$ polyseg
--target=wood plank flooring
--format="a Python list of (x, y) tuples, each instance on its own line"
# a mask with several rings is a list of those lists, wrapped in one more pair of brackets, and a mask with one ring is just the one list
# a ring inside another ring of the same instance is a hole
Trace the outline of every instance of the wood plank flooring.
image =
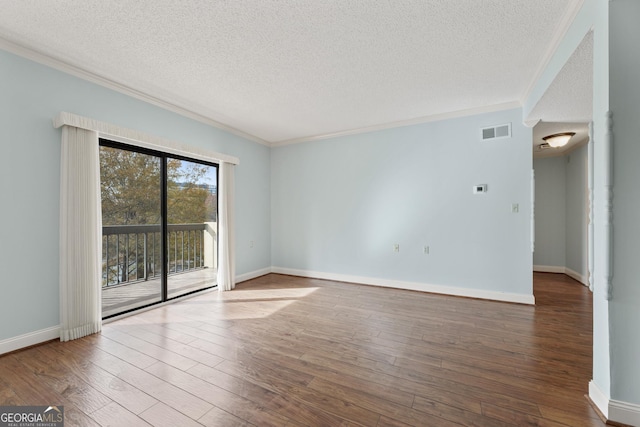
[(585, 398), (592, 369), (592, 296), (585, 287), (563, 275), (536, 273), (533, 278), (536, 307), (292, 277), (273, 274), (239, 284), (234, 292), (212, 292), (107, 324), (102, 333), (67, 343), (53, 342), (0, 357), (0, 405), (64, 405), (66, 426), (432, 426), (604, 426)]

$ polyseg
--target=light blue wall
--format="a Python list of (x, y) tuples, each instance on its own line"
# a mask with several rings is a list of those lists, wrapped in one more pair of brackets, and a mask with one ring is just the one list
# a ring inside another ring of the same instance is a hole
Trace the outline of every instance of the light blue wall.
[(610, 340), (609, 305), (605, 298), (606, 288), (602, 272), (608, 255), (604, 250), (604, 195), (603, 191), (605, 167), (604, 163), (603, 142), (605, 135), (605, 115), (609, 108), (609, 7), (611, 2), (607, 0), (584, 0), (582, 7), (557, 49), (554, 55), (536, 83), (531, 93), (524, 103), (524, 119), (531, 112), (586, 34), (590, 31), (594, 31), (593, 106), (594, 138), (594, 219), (594, 246), (595, 250), (593, 316), (593, 382), (605, 397), (610, 396), (611, 382)]
[(536, 203), (535, 207), (536, 233), (536, 241), (533, 266), (547, 266), (567, 268), (581, 276), (586, 284), (588, 277), (588, 248), (587, 243), (588, 231), (587, 227), (588, 215), (587, 195), (588, 191), (587, 178), (587, 146), (585, 145), (564, 156), (534, 159), (534, 167), (536, 179)]
[[(0, 211), (0, 258), (2, 265), (0, 309), (0, 340), (59, 325), (58, 270), (60, 145), (61, 131), (52, 127), (52, 118), (62, 110), (192, 145), (240, 157), (236, 175), (236, 205), (237, 273), (241, 274), (268, 267), (270, 263), (270, 154), (269, 148), (110, 90), (0, 50), (0, 126), (3, 131), (0, 161), (0, 191), (2, 207)], [(249, 249), (249, 240), (255, 241), (255, 248)]]
[(588, 192), (587, 158), (588, 150), (586, 144), (564, 157), (566, 161), (566, 261), (565, 266), (585, 279), (585, 283), (588, 278)]
[[(272, 152), (272, 263), (276, 267), (355, 276), (532, 295), (532, 259), (530, 247), (530, 189), (532, 132), (522, 125), (522, 110), (505, 111), (275, 148)], [(480, 141), (480, 128), (512, 122), (514, 138), (487, 142)], [(483, 195), (474, 195), (471, 190), (475, 184), (487, 184), (489, 192)], [(520, 213), (511, 213), (512, 203), (519, 203)], [(423, 253), (424, 245), (430, 245), (430, 256)], [(400, 253), (394, 253), (392, 246), (400, 244)]]
[(611, 395), (613, 399), (640, 405), (640, 184), (640, 85), (638, 81), (640, 74), (640, 56), (637, 51), (640, 44), (640, 27), (637, 22), (640, 15), (640, 2), (633, 0), (615, 0), (610, 3), (610, 108), (613, 113), (614, 159), (614, 259), (613, 299), (610, 304), (611, 326)]
[(535, 249), (533, 257), (534, 266), (566, 267), (566, 249), (567, 245), (566, 232), (566, 160), (564, 156), (547, 158), (534, 159), (533, 164), (535, 175)]

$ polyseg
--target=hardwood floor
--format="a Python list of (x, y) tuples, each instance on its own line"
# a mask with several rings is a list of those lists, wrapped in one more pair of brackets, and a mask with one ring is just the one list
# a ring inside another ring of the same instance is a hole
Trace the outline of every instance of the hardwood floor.
[(509, 425), (570, 426), (604, 426), (585, 398), (592, 370), (592, 296), (585, 287), (563, 275), (539, 273), (534, 274), (536, 307), (308, 279), (273, 274), (239, 284), (235, 291), (221, 294), (213, 292), (104, 325), (104, 332), (68, 343), (53, 342), (0, 357), (0, 405), (64, 405), (66, 426), (357, 426), (505, 426)]

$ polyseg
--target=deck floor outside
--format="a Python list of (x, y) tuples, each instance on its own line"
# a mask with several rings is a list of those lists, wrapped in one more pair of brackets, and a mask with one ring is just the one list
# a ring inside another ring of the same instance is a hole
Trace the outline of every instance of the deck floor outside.
[[(148, 280), (128, 283), (115, 286), (103, 287), (102, 292), (102, 308), (103, 318), (158, 302), (161, 300), (161, 279), (158, 277)], [(217, 269), (209, 268), (192, 270), (183, 273), (173, 274), (168, 276), (168, 297), (170, 298), (179, 296), (196, 290), (214, 286), (216, 282)]]

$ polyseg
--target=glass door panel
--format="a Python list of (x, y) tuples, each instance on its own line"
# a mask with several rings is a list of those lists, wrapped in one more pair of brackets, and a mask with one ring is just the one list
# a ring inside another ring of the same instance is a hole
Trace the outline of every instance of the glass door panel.
[(167, 299), (173, 298), (216, 285), (217, 265), (217, 166), (172, 158), (167, 158), (167, 280)]
[(162, 158), (133, 151), (100, 145), (100, 164), (103, 232), (102, 289), (102, 316), (108, 317), (158, 302), (162, 301), (162, 249), (161, 216)]

